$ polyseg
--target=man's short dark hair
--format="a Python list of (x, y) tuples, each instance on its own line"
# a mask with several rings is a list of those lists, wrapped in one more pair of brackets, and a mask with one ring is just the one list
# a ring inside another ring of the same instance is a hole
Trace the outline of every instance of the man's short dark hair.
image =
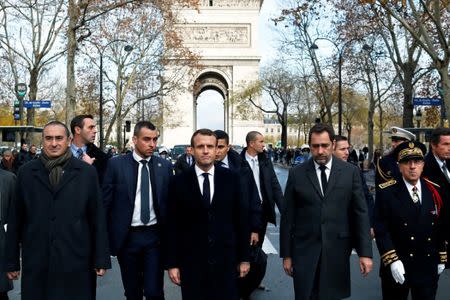
[(153, 131), (154, 130), (156, 130), (156, 128), (154, 124), (152, 122), (148, 121), (140, 121), (138, 122), (137, 122), (134, 128), (133, 134), (134, 136), (138, 136), (142, 128), (146, 128)]
[(348, 141), (347, 137), (340, 135), (335, 135), (334, 140), (336, 142), (344, 141)]
[(215, 130), (214, 133), (216, 136), (218, 140), (224, 139), (226, 144), (228, 145), (229, 143), (229, 136), (225, 131), (221, 130)]
[(246, 137), (246, 141), (247, 147), (252, 141), (256, 140), (256, 139), (258, 135), (263, 135), (260, 132), (256, 131), (251, 131), (247, 133)]
[(195, 136), (199, 135), (214, 136), (216, 139), (216, 145), (217, 143), (217, 137), (215, 133), (212, 130), (204, 128), (203, 129), (199, 129), (194, 132), (191, 138), (190, 145), (191, 143), (191, 147), (195, 148), (194, 141)]
[(431, 133), (430, 143), (434, 145), (435, 145), (439, 144), (441, 135), (442, 136), (450, 136), (450, 128), (438, 127), (439, 128), (435, 128)]
[(330, 141), (334, 141), (335, 139), (334, 129), (330, 125), (323, 123), (318, 123), (311, 128), (309, 132), (308, 144), (311, 144), (311, 137), (313, 133), (320, 134), (324, 132), (327, 132), (329, 136), (330, 140)]
[(51, 121), (44, 125), (42, 133), (42, 138), (44, 138), (44, 133), (45, 129), (49, 126), (62, 126), (65, 130), (67, 139), (68, 138), (70, 137), (70, 133), (68, 128), (64, 123), (54, 120), (56, 121)]
[(75, 127), (83, 128), (84, 126), (84, 119), (94, 119), (92, 115), (88, 114), (82, 114), (74, 117), (71, 121), (70, 125), (70, 129), (73, 135), (75, 134)]

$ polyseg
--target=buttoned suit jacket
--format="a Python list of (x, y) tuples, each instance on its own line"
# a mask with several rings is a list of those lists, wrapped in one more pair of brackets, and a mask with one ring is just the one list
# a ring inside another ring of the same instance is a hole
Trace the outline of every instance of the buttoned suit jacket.
[(211, 202), (208, 206), (203, 200), (194, 166), (188, 170), (175, 176), (170, 186), (169, 191), (168, 221), (166, 237), (167, 241), (167, 268), (180, 268), (183, 300), (232, 300), (237, 299), (237, 266), (239, 262), (249, 262), (249, 240), (250, 232), (249, 227), (248, 204), (241, 196), (240, 180), (238, 174), (228, 169), (221, 167), (215, 168), (214, 179), (214, 194)]
[(381, 277), (387, 280), (393, 281), (389, 265), (396, 260), (401, 260), (405, 268), (405, 277), (409, 284), (418, 285), (433, 285), (438, 281), (437, 266), (440, 262), (440, 257), (439, 253), (445, 250), (444, 240), (439, 225), (436, 208), (431, 193), (423, 179), (421, 179), (421, 203), (420, 210), (416, 208), (402, 178), (390, 186), (380, 189), (377, 195), (374, 217), (374, 227), (377, 245), (381, 257), (380, 270)]
[[(260, 175), (260, 183), (261, 193), (263, 198), (262, 209), (261, 215), (263, 224), (268, 222), (276, 225), (276, 217), (275, 204), (281, 212), (284, 201), (283, 193), (271, 161), (267, 156), (267, 152), (263, 152), (258, 154), (258, 159)], [(248, 148), (244, 148), (240, 154), (242, 159), (246, 160), (245, 154), (247, 149)]]
[(242, 195), (247, 198), (249, 204), (249, 208), (250, 222), (251, 232), (259, 232), (262, 227), (262, 208), (257, 189), (256, 184), (253, 178), (253, 173), (248, 162), (244, 159), (234, 150), (230, 149), (228, 153), (228, 157), (229, 169), (239, 174), (241, 178)]
[[(176, 174), (180, 173), (190, 168), (192, 166), (188, 164), (187, 159), (187, 154), (185, 153), (181, 155), (180, 155), (176, 161), (174, 165), (174, 169), (175, 173)], [(192, 164), (195, 164), (195, 160), (193, 156), (191, 156), (192, 162)]]
[(363, 193), (359, 169), (353, 165), (333, 157), (327, 188), (323, 196), (321, 190), (312, 158), (303, 164), (295, 167), (290, 170), (285, 193), (285, 206), (281, 215), (280, 236), (280, 257), (291, 257), (293, 262), (295, 296), (295, 300), (309, 300), (313, 286), (316, 269), (320, 267), (319, 287), (319, 299), (334, 299), (350, 297), (350, 274), (349, 259), (353, 246), (360, 257), (372, 257), (372, 248), (369, 230), (369, 220), (366, 201)]
[[(133, 158), (132, 152), (125, 155), (116, 157), (109, 159), (106, 170), (102, 186), (103, 201), (106, 211), (109, 237), (110, 249), (112, 255), (117, 255), (124, 243), (132, 223), (132, 218), (134, 210), (137, 184), (138, 170), (139, 163)], [(164, 226), (166, 213), (168, 189), (170, 178), (173, 174), (171, 163), (157, 156), (152, 156), (151, 161), (152, 170), (150, 168), (151, 183), (153, 198), (155, 211), (158, 224), (161, 228)]]

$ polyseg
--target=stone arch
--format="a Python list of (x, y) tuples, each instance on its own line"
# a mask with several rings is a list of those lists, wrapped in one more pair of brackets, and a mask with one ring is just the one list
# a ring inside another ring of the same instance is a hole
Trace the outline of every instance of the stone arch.
[(198, 120), (197, 111), (198, 98), (201, 93), (207, 90), (214, 90), (218, 92), (223, 98), (224, 112), (224, 130), (228, 132), (230, 123), (229, 118), (229, 103), (228, 103), (230, 91), (230, 83), (227, 79), (226, 74), (220, 70), (210, 68), (206, 70), (203, 70), (195, 79), (193, 83), (193, 112), (194, 110), (193, 126), (194, 130), (197, 129), (197, 124)]

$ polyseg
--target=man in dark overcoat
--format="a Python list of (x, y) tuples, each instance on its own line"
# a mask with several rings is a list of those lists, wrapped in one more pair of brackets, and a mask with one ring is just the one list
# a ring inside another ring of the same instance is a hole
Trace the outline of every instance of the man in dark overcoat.
[(370, 235), (370, 228), (366, 202), (363, 192), (359, 168), (332, 156), (334, 133), (332, 126), (324, 124), (317, 124), (309, 131), (309, 140), (312, 156), (308, 161), (290, 170), (286, 188), (285, 197), (286, 204), (281, 215), (280, 230), (280, 255), (283, 259), (283, 266), (286, 273), (294, 278), (295, 300), (326, 300), (346, 298), (350, 296), (350, 271), (349, 260), (353, 246), (359, 257), (360, 272), (365, 276), (372, 270), (372, 245)]
[(379, 185), (379, 189), (377, 193), (374, 217), (374, 224), (377, 246), (382, 260), (380, 270), (383, 300), (406, 300), (410, 291), (414, 300), (431, 300), (435, 299), (439, 275), (443, 272), (447, 258), (445, 250), (445, 242), (440, 221), (440, 214), (442, 210), (442, 201), (439, 191), (439, 186), (426, 178), (421, 178), (424, 165), (424, 156), (426, 149), (422, 143), (416, 141), (403, 143), (396, 148), (394, 153), (399, 165), (399, 170), (402, 176), (399, 180), (392, 180)]
[(175, 174), (178, 174), (190, 168), (195, 162), (194, 158), (192, 154), (192, 148), (193, 147), (189, 146), (185, 148), (185, 153), (179, 156), (175, 163), (173, 169), (174, 167)]
[(16, 200), (12, 202), (9, 214), (7, 236), (7, 258), (6, 269), (9, 279), (17, 279), (22, 271), (21, 292), (22, 300), (92, 300), (92, 271), (101, 277), (111, 265), (108, 245), (105, 216), (101, 198), (100, 189), (95, 168), (73, 157), (69, 148), (70, 142), (70, 134), (68, 128), (61, 122), (53, 121), (44, 126), (42, 135), (43, 141), (43, 151), (41, 157), (23, 166), (18, 173), (16, 187)]
[(0, 234), (0, 267), (2, 272), (2, 276), (0, 276), (0, 300), (7, 300), (8, 298), (7, 292), (13, 288), (12, 282), (5, 275), (3, 271), (5, 260), (6, 236), (7, 224), (7, 220), (10, 203), (14, 201), (16, 176), (13, 173), (0, 169)]
[(237, 283), (237, 278), (246, 276), (250, 268), (249, 260), (249, 240), (250, 232), (249, 227), (248, 204), (241, 196), (240, 180), (237, 174), (228, 169), (214, 166), (216, 154), (217, 140), (213, 132), (208, 129), (199, 129), (193, 135), (191, 141), (196, 164), (187, 171), (176, 175), (169, 188), (169, 197), (167, 223), (167, 264), (169, 276), (172, 282), (181, 286), (183, 300), (238, 300)]

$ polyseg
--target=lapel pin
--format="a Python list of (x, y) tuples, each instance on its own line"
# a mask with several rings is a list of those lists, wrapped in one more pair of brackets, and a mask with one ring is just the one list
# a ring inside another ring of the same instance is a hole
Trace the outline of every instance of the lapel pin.
[(158, 167), (161, 167), (162, 166), (161, 163), (158, 163)]

